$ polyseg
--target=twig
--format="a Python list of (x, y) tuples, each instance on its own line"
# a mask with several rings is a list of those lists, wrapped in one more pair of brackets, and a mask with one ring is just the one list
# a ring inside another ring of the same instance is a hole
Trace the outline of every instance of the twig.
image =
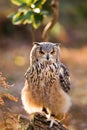
[(42, 36), (43, 41), (48, 41), (49, 37), (49, 33), (51, 29), (55, 24), (57, 21), (59, 13), (59, 0), (52, 0), (51, 7), (52, 5), (53, 16), (52, 20), (46, 25), (43, 31)]

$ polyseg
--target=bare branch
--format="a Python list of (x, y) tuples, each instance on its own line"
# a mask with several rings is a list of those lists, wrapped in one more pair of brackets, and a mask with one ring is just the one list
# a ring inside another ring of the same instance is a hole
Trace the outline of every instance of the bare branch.
[(51, 7), (52, 5), (53, 16), (52, 20), (46, 25), (43, 31), (42, 36), (43, 41), (48, 41), (49, 39), (49, 33), (52, 27), (54, 26), (58, 19), (59, 13), (59, 0), (52, 0)]

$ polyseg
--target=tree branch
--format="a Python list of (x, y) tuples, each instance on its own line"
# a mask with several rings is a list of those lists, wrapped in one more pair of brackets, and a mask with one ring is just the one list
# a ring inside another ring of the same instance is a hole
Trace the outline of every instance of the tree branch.
[(17, 130), (68, 130), (59, 122), (58, 121), (58, 125), (56, 125), (54, 124), (52, 128), (49, 128), (50, 122), (47, 122), (46, 120), (47, 118), (41, 114), (39, 113), (35, 113), (33, 117), (33, 121), (32, 118), (29, 118), (29, 119), (26, 117), (22, 115), (19, 116), (19, 129)]
[(51, 7), (52, 5), (53, 16), (52, 20), (46, 25), (43, 31), (42, 36), (43, 41), (48, 41), (49, 37), (49, 33), (51, 29), (55, 24), (57, 21), (59, 14), (59, 0), (52, 0)]

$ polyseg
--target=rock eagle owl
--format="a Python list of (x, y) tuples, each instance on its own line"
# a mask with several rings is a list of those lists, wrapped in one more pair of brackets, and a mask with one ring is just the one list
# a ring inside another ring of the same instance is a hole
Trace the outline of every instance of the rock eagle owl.
[(52, 127), (53, 123), (56, 123), (54, 119), (55, 117), (56, 119), (59, 115), (63, 115), (67, 113), (71, 105), (71, 100), (69, 95), (68, 92), (70, 89), (70, 79), (69, 72), (67, 68), (60, 60), (60, 46), (58, 43), (44, 42), (35, 42), (33, 48), (31, 49), (30, 56), (30, 65), (26, 73), (25, 74), (26, 82), (25, 80), (25, 85), (22, 90), (21, 96), (23, 105), (24, 105), (24, 108), (29, 114), (37, 112), (43, 112), (41, 111), (45, 110), (45, 112), (49, 114), (49, 118), (48, 121), (51, 120), (50, 127)]

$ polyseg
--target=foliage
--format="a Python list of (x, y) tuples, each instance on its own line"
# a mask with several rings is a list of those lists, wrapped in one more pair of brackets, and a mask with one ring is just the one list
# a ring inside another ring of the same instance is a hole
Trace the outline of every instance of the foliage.
[(40, 26), (43, 20), (45, 15), (47, 15), (51, 13), (51, 0), (11, 0), (12, 3), (18, 6), (19, 6), (18, 10), (15, 14), (11, 15), (13, 24), (17, 25), (20, 24), (32, 24), (32, 26), (36, 29)]
[(86, 22), (87, 20), (87, 0), (82, 0), (84, 1), (80, 0), (75, 0), (77, 1), (73, 0), (75, 1), (69, 0), (64, 1), (66, 0), (62, 0), (62, 2), (60, 2), (60, 11), (61, 17), (60, 15), (61, 19), (60, 17), (61, 24), (62, 23), (71, 27), (73, 24), (73, 26), (77, 25), (81, 25), (80, 26)]
[[(4, 102), (3, 97), (5, 97), (9, 99), (10, 100), (17, 102), (17, 98), (16, 98), (10, 94), (6, 92), (7, 93), (2, 92), (4, 93), (0, 92), (0, 105), (5, 105)], [(0, 87), (2, 87), (6, 89), (10, 88), (12, 85), (10, 85), (6, 82), (6, 78), (2, 76), (2, 73), (0, 73)]]
[[(5, 130), (8, 130), (6, 129), (11, 130), (12, 128), (12, 121), (14, 123), (15, 122), (16, 124), (17, 120), (17, 114), (13, 113), (13, 111), (7, 107), (4, 100), (5, 98), (15, 102), (17, 102), (18, 99), (16, 98), (12, 95), (6, 91), (4, 92), (0, 92), (0, 110), (2, 111), (3, 119), (3, 123)], [(10, 88), (12, 85), (10, 85), (7, 83), (6, 78), (2, 76), (2, 73), (0, 73), (0, 87), (2, 87), (6, 90)], [(1, 125), (0, 123), (0, 129), (1, 127), (2, 123)]]

